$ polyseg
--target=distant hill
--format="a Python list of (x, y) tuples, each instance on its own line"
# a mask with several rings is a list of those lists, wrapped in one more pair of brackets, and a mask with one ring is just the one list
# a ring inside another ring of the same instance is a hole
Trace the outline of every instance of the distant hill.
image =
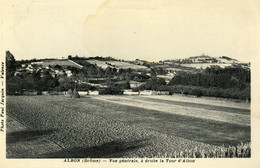
[(99, 56), (95, 57), (91, 57), (87, 58), (79, 57), (69, 57), (69, 59), (51, 59), (31, 60), (27, 61), (32, 64), (44, 66), (44, 67), (51, 66), (55, 66), (57, 65), (61, 67), (70, 67), (81, 68), (89, 64), (95, 65), (103, 69), (106, 69), (107, 67), (119, 69), (128, 69), (130, 68), (136, 70), (145, 70), (149, 69), (145, 66), (141, 65), (137, 65), (133, 63), (127, 62), (110, 57), (102, 57)]
[(169, 64), (177, 64), (184, 67), (194, 68), (198, 69), (200, 68), (204, 69), (211, 66), (219, 66), (223, 68), (229, 66), (239, 65), (246, 68), (249, 68), (249, 63), (242, 62), (232, 58), (226, 56), (214, 57), (209, 56), (204, 54), (203, 54), (199, 56), (193, 56), (183, 59), (169, 60), (163, 61), (164, 63)]
[(99, 56), (93, 57), (82, 57), (74, 56), (76, 57), (69, 56), (68, 59), (49, 59), (31, 60), (27, 60), (27, 62), (31, 62), (32, 64), (36, 64), (44, 66), (49, 66), (47, 65), (53, 66), (58, 65), (62, 67), (71, 67), (80, 68), (85, 67), (90, 65), (94, 65), (104, 69), (109, 68), (107, 67), (118, 69), (127, 69), (131, 68), (131, 69), (139, 71), (139, 70), (144, 71), (150, 71), (150, 68), (155, 68), (159, 67), (166, 68), (177, 68), (183, 71), (183, 68), (198, 69), (204, 69), (211, 66), (219, 66), (223, 68), (225, 67), (238, 65), (246, 68), (250, 68), (250, 64), (232, 58), (227, 56), (213, 57), (204, 54), (197, 56), (193, 56), (183, 59), (167, 60), (156, 62), (150, 62), (143, 60), (136, 59), (135, 61), (128, 61), (117, 59), (110, 57), (103, 57)]

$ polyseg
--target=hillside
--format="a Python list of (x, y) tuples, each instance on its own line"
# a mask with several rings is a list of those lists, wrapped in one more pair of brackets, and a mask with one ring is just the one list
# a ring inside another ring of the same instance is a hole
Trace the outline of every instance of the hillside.
[(41, 61), (33, 62), (30, 64), (40, 65), (44, 67), (50, 66), (54, 66), (58, 65), (62, 67), (71, 67), (80, 68), (84, 67), (68, 59), (55, 59), (53, 60), (45, 60)]
[(121, 69), (128, 69), (130, 68), (134, 70), (147, 70), (148, 68), (144, 66), (140, 65), (136, 65), (131, 63), (120, 61), (113, 60), (113, 61), (100, 60), (94, 59), (87, 59), (89, 60), (84, 60), (91, 64), (97, 65), (97, 66), (102, 68), (105, 69), (108, 67), (112, 68)]
[(214, 57), (209, 56), (204, 54), (203, 54), (199, 56), (193, 56), (183, 59), (169, 60), (161, 61), (165, 64), (169, 64), (176, 65), (176, 64), (182, 67), (192, 68), (201, 69), (205, 69), (208, 67), (214, 66), (218, 66), (222, 68), (239, 65), (243, 67), (244, 68), (250, 68), (250, 64), (245, 62), (242, 62), (232, 58), (226, 56)]

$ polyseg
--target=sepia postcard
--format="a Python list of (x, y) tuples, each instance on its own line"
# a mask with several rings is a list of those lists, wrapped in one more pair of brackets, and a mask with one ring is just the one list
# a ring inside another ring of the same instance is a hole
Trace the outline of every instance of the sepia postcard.
[(260, 130), (259, 96), (260, 38), (260, 1), (256, 0), (138, 0), (13, 0), (2, 0), (0, 6), (0, 156), (0, 167), (6, 168), (41, 167), (190, 167), (218, 167), (255, 168), (260, 167)]

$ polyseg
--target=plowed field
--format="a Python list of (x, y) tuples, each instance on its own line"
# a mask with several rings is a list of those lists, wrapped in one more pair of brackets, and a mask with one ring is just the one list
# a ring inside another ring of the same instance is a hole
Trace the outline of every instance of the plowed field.
[[(197, 98), (183, 99), (174, 98), (174, 96), (154, 96), (150, 97), (140, 96), (103, 96), (93, 96), (77, 99), (73, 99), (62, 96), (25, 96), (7, 97), (7, 114), (24, 125), (30, 130), (41, 133), (36, 138), (43, 138), (47, 139), (61, 147), (61, 151), (49, 151), (37, 156), (38, 158), (45, 157), (55, 158), (70, 157), (99, 157), (103, 158), (114, 157), (170, 157), (174, 155), (174, 152), (196, 149), (206, 151), (212, 149), (217, 149), (221, 146), (235, 146), (242, 142), (250, 142), (250, 109), (248, 105), (239, 104), (232, 102), (220, 103), (222, 102), (217, 100), (211, 101)], [(7, 146), (12, 144), (7, 133)]]

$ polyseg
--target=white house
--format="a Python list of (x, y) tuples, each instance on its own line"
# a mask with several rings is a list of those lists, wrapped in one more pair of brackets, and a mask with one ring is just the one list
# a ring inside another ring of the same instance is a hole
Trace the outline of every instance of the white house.
[(72, 76), (72, 74), (71, 70), (65, 70), (66, 73), (68, 77)]

